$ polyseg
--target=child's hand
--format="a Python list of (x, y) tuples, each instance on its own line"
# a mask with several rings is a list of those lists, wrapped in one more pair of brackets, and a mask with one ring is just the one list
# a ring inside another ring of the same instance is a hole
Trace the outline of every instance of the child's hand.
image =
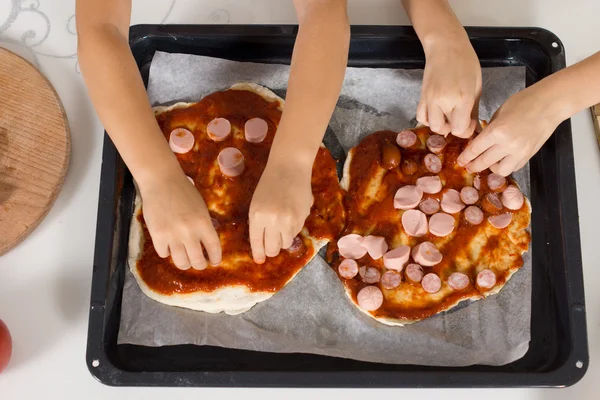
[(425, 44), (426, 60), (421, 97), (417, 110), (417, 119), (421, 124), (429, 126), (431, 130), (444, 136), (450, 133), (458, 137), (467, 138), (471, 136), (476, 128), (478, 115), (478, 104), (482, 88), (482, 81), (481, 68), (477, 57), (468, 40), (459, 43), (452, 40), (438, 41)]
[(301, 165), (291, 160), (274, 161), (270, 159), (261, 177), (252, 199), (249, 212), (250, 240), (254, 260), (259, 264), (265, 262), (265, 257), (276, 257), (281, 250), (291, 247), (294, 237), (300, 232), (309, 213), (313, 202), (311, 183), (312, 165)]
[(222, 252), (218, 235), (213, 226), (205, 203), (195, 187), (191, 184), (183, 173), (177, 170), (175, 175), (140, 187), (143, 204), (143, 214), (157, 253), (162, 258), (170, 256), (177, 267), (184, 270), (192, 267), (200, 271), (208, 267), (203, 253), (202, 244), (206, 250), (211, 265), (217, 265), (221, 262)]
[(471, 142), (457, 159), (458, 164), (464, 166), (471, 172), (478, 172), (488, 168), (498, 174), (506, 176), (523, 167), (528, 161), (541, 147), (554, 131), (562, 119), (553, 110), (545, 101), (552, 97), (540, 91), (539, 87), (533, 86), (510, 97), (496, 112), (488, 126), (475, 138)]

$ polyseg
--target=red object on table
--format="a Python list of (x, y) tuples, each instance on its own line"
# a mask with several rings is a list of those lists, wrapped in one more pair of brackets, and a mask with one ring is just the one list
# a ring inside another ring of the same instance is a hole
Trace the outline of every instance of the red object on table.
[(5, 369), (8, 364), (11, 357), (12, 351), (12, 340), (8, 328), (4, 322), (0, 319), (0, 373)]

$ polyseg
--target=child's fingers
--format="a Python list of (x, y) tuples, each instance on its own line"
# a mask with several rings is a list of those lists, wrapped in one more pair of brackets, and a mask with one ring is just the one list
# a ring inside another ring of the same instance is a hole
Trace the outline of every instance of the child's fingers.
[(467, 170), (472, 173), (476, 172), (480, 172), (488, 168), (496, 163), (506, 156), (506, 151), (499, 146), (495, 145), (488, 149), (475, 159), (466, 166)]
[(281, 248), (284, 249), (288, 249), (292, 246), (296, 233), (295, 234), (291, 228), (281, 232)]
[(506, 176), (510, 175), (511, 173), (517, 169), (517, 158), (511, 155), (508, 155), (498, 162), (490, 167), (491, 171), (499, 175)]
[(473, 107), (473, 103), (469, 101), (465, 100), (455, 106), (450, 119), (451, 127), (451, 133), (455, 136), (463, 138), (469, 138), (474, 130), (470, 130), (470, 126), (472, 121), (471, 116), (472, 111)]
[(420, 101), (417, 108), (416, 118), (419, 123), (423, 125), (428, 126), (429, 124), (427, 116), (427, 107), (425, 102), (424, 101)]
[(206, 222), (202, 230), (201, 237), (201, 241), (205, 248), (208, 255), (209, 262), (213, 266), (219, 265), (222, 260), (222, 249), (220, 241), (218, 234), (212, 225), (212, 222)]
[(184, 245), (180, 243), (174, 243), (176, 244), (171, 243), (169, 246), (172, 260), (178, 269), (186, 270), (190, 268), (190, 265)]
[(168, 242), (161, 236), (154, 234), (153, 236), (151, 233), (152, 242), (155, 249), (160, 258), (166, 258), (170, 255), (169, 250)]
[(528, 162), (530, 160), (526, 158), (524, 160), (517, 164), (516, 169), (515, 167), (514, 171), (517, 171), (524, 167)]
[(266, 258), (265, 254), (264, 243), (264, 225), (260, 223), (255, 218), (251, 218), (249, 226), (250, 241), (252, 252), (253, 258), (256, 263), (260, 264), (264, 263)]
[(484, 152), (494, 145), (494, 144), (488, 130), (486, 128), (482, 133), (476, 136), (467, 146), (457, 159), (457, 163), (461, 166), (465, 166), (479, 156)]
[(282, 247), (281, 238), (281, 233), (277, 227), (271, 225), (266, 227), (265, 232), (265, 253), (267, 257), (274, 257), (278, 255)]
[(440, 133), (443, 127), (446, 122), (445, 116), (442, 110), (436, 105), (428, 105), (428, 114), (429, 126), (433, 132)]
[(191, 267), (197, 270), (204, 270), (207, 266), (206, 260), (205, 260), (200, 241), (196, 241), (192, 240), (185, 243), (186, 252), (187, 252), (188, 259), (191, 265)]

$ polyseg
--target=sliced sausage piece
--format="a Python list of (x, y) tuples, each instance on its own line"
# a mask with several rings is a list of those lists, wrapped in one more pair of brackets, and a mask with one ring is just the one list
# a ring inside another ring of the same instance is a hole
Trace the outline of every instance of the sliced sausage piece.
[(354, 234), (349, 234), (340, 238), (337, 243), (340, 255), (345, 258), (350, 259), (359, 259), (366, 255), (367, 249), (362, 245), (363, 239), (362, 235)]
[(384, 288), (389, 290), (392, 289), (396, 288), (400, 285), (401, 281), (401, 276), (398, 272), (392, 271), (387, 271), (382, 275), (381, 280), (381, 284)]
[(494, 287), (496, 283), (496, 276), (494, 272), (489, 269), (484, 269), (477, 275), (476, 280), (476, 284), (481, 288), (486, 289), (490, 289)]
[(470, 205), (475, 204), (479, 199), (479, 194), (478, 190), (473, 187), (467, 186), (466, 186), (461, 189), (460, 196), (460, 198), (464, 204)]
[(399, 166), (401, 161), (401, 154), (399, 149), (395, 144), (385, 143), (382, 148), (382, 166), (386, 169), (391, 170)]
[(478, 174), (474, 177), (473, 181), (473, 185), (475, 189), (480, 190), (481, 186), (481, 179), (479, 175)]
[(253, 143), (257, 143), (262, 142), (265, 138), (268, 132), (268, 126), (267, 122), (263, 119), (259, 118), (253, 118), (246, 121), (244, 128), (244, 133), (246, 141)]
[(306, 248), (303, 241), (302, 240), (299, 236), (296, 236), (293, 240), (293, 241), (292, 245), (288, 248), (286, 250), (291, 256), (297, 258), (302, 256), (306, 252)]
[(402, 165), (401, 167), (403, 174), (407, 175), (411, 175), (415, 174), (418, 170), (418, 166), (417, 162), (411, 159), (407, 159), (402, 161)]
[(195, 182), (191, 177), (186, 175), (186, 177), (192, 184), (193, 185), (195, 186)]
[(230, 121), (224, 118), (216, 118), (207, 124), (207, 133), (210, 139), (216, 142), (224, 141), (230, 135), (231, 131), (231, 126)]
[(405, 130), (398, 133), (396, 140), (399, 146), (405, 148), (409, 148), (415, 145), (417, 141), (417, 137), (415, 133), (411, 131), (407, 130)]
[(407, 279), (415, 283), (420, 283), (424, 275), (423, 268), (418, 264), (412, 263), (408, 265), (407, 265), (404, 272)]
[(450, 286), (453, 290), (458, 291), (462, 290), (469, 286), (470, 282), (470, 278), (466, 274), (459, 272), (454, 272), (449, 276), (447, 280), (448, 286)]
[(506, 178), (503, 176), (498, 174), (492, 173), (488, 175), (487, 180), (488, 187), (493, 191), (496, 192), (501, 192), (505, 190), (507, 186)]
[(355, 277), (358, 273), (358, 265), (356, 261), (351, 259), (344, 259), (340, 264), (338, 268), (338, 271), (341, 277), (347, 279), (351, 279)]
[(409, 236), (417, 237), (421, 237), (428, 233), (428, 224), (426, 215), (422, 212), (418, 210), (407, 210), (402, 215), (402, 225), (404, 229)]
[(220, 224), (218, 220), (214, 218), (211, 217), (211, 222), (214, 228), (217, 229), (220, 227)]
[(501, 201), (504, 206), (509, 209), (514, 210), (520, 210), (524, 203), (524, 195), (518, 187), (514, 185), (510, 185), (501, 193)]
[(439, 193), (442, 189), (442, 183), (439, 176), (423, 176), (425, 177), (418, 178), (416, 182), (417, 185), (424, 193), (433, 194)]
[(493, 215), (489, 217), (488, 216), (488, 220), (492, 226), (498, 229), (502, 229), (507, 227), (510, 223), (512, 219), (512, 214), (510, 213), (502, 213), (504, 214)]
[(400, 246), (384, 254), (383, 259), (384, 267), (390, 270), (402, 271), (402, 270), (408, 261), (410, 256), (410, 246)]
[(454, 214), (459, 212), (464, 209), (465, 205), (461, 200), (459, 192), (453, 189), (449, 189), (443, 193), (441, 204), (441, 207), (443, 211), (449, 214)]
[(380, 258), (388, 251), (388, 246), (386, 242), (384, 237), (378, 236), (369, 235), (364, 238), (362, 244), (366, 249), (371, 258), (375, 260)]
[(428, 215), (430, 215), (434, 214), (438, 212), (440, 208), (440, 205), (438, 200), (433, 198), (429, 198), (424, 200), (419, 204), (419, 209), (423, 212)]
[(426, 142), (428, 149), (433, 153), (441, 153), (444, 148), (446, 145), (446, 141), (444, 137), (440, 135), (435, 134), (431, 134), (428, 138)]
[(465, 209), (464, 216), (467, 222), (468, 222), (473, 225), (479, 225), (483, 221), (484, 215), (482, 210), (476, 206), (470, 206)]
[(373, 267), (368, 267), (362, 276), (362, 280), (366, 283), (371, 284), (379, 282), (381, 278), (381, 274), (378, 269)]
[(496, 214), (502, 210), (502, 203), (499, 198), (495, 193), (488, 193), (484, 198), (482, 202), (482, 206), (483, 210), (487, 212), (492, 214)]
[(439, 212), (435, 214), (430, 217), (429, 224), (429, 231), (434, 235), (440, 237), (444, 237), (450, 234), (454, 230), (455, 220), (451, 215), (444, 213)]
[(229, 147), (224, 149), (219, 153), (218, 157), (218, 161), (219, 167), (223, 175), (230, 177), (235, 177), (241, 175), (243, 172), (245, 167), (244, 162), (244, 158), (241, 152), (237, 149), (233, 147)]
[(426, 169), (430, 172), (435, 174), (439, 173), (442, 169), (442, 162), (440, 158), (436, 155), (430, 153), (425, 156), (423, 160)]
[(443, 257), (437, 248), (433, 243), (427, 241), (419, 244), (413, 247), (411, 254), (414, 261), (419, 264), (423, 266), (433, 266), (438, 264), (442, 261)]
[(423, 191), (420, 187), (411, 185), (406, 185), (397, 190), (394, 199), (394, 208), (404, 210), (409, 210), (417, 207), (421, 200), (423, 195)]
[(195, 142), (195, 138), (193, 134), (188, 130), (183, 128), (175, 128), (170, 134), (169, 141), (169, 145), (171, 149), (174, 153), (184, 154), (190, 151), (193, 147)]
[(439, 277), (434, 273), (427, 273), (422, 279), (421, 284), (423, 289), (428, 293), (433, 294), (438, 292), (441, 288), (441, 281)]
[(357, 297), (357, 301), (359, 306), (363, 309), (367, 311), (374, 311), (381, 307), (383, 303), (383, 293), (378, 287), (374, 286), (366, 286), (358, 292)]

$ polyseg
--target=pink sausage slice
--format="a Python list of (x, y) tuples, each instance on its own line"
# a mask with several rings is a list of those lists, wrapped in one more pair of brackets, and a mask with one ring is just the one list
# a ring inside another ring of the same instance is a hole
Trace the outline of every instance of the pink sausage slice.
[(195, 141), (194, 135), (188, 130), (183, 128), (176, 128), (170, 133), (169, 144), (170, 147), (173, 152), (181, 154), (184, 154), (188, 152), (193, 148)]
[(381, 307), (383, 303), (383, 293), (378, 287), (374, 286), (366, 286), (358, 292), (357, 297), (357, 301), (359, 306), (363, 309), (367, 311), (374, 311)]
[(429, 172), (437, 174), (438, 173), (442, 170), (442, 162), (440, 158), (436, 155), (430, 153), (425, 156), (423, 161), (426, 168)]
[(476, 278), (476, 282), (477, 284), (480, 288), (489, 289), (495, 286), (496, 282), (496, 276), (494, 272), (489, 269), (484, 269), (478, 274)]
[(349, 259), (344, 259), (340, 264), (338, 268), (338, 271), (341, 277), (347, 279), (351, 279), (355, 277), (358, 273), (358, 265), (355, 260)]
[(454, 229), (455, 220), (452, 216), (445, 213), (437, 213), (430, 217), (429, 224), (429, 231), (434, 235), (440, 237), (444, 237), (450, 234)]
[(423, 191), (420, 187), (411, 185), (406, 185), (397, 190), (394, 199), (394, 208), (404, 210), (409, 210), (414, 208), (418, 205), (421, 200), (423, 195)]
[(497, 192), (502, 192), (506, 187), (506, 178), (503, 176), (498, 174), (492, 173), (487, 177), (487, 183), (490, 190)]
[(401, 281), (401, 276), (398, 272), (392, 271), (386, 271), (382, 276), (381, 281), (381, 285), (386, 289), (390, 290), (396, 288), (400, 285)]
[(459, 212), (466, 206), (461, 200), (459, 192), (453, 189), (450, 189), (443, 193), (441, 204), (441, 207), (443, 211), (449, 214), (454, 214)]
[(296, 236), (293, 240), (292, 244), (289, 248), (285, 249), (291, 256), (297, 258), (305, 254), (306, 250), (306, 248), (301, 238), (302, 237)]
[(231, 131), (231, 125), (228, 119), (222, 118), (214, 118), (207, 126), (207, 133), (210, 139), (216, 142), (219, 142), (224, 140), (230, 135)]
[(381, 278), (381, 274), (378, 269), (373, 267), (368, 267), (362, 276), (362, 280), (366, 283), (371, 284), (379, 282)]
[(478, 225), (482, 223), (483, 221), (484, 216), (483, 212), (479, 207), (475, 206), (470, 206), (465, 209), (464, 216), (466, 220), (466, 221), (473, 225)]
[(411, 254), (414, 261), (419, 264), (423, 266), (433, 266), (440, 263), (442, 261), (443, 257), (437, 248), (433, 243), (427, 241), (419, 244), (413, 248)]
[(186, 175), (186, 177), (192, 184), (193, 185), (195, 186), (195, 181), (190, 177)]
[(473, 187), (467, 186), (466, 186), (461, 189), (460, 196), (460, 198), (464, 204), (471, 205), (476, 203), (479, 199), (479, 194), (478, 190)]
[(244, 131), (245, 135), (245, 139), (249, 142), (253, 143), (257, 143), (262, 142), (265, 138), (268, 132), (268, 125), (266, 121), (260, 118), (252, 118), (245, 123), (245, 127)]
[(416, 182), (417, 185), (424, 193), (433, 194), (439, 193), (442, 189), (442, 184), (440, 178), (437, 176), (423, 176), (425, 177), (418, 178)]
[(440, 205), (438, 200), (433, 198), (429, 198), (424, 200), (419, 204), (419, 209), (423, 212), (428, 215), (430, 215), (434, 214), (438, 212), (440, 208)]
[(362, 244), (366, 249), (371, 258), (375, 260), (380, 258), (388, 251), (388, 246), (386, 242), (384, 237), (378, 236), (369, 235), (364, 238)]
[(422, 279), (421, 284), (423, 289), (428, 293), (433, 294), (438, 292), (441, 288), (441, 281), (439, 277), (435, 274), (433, 273), (427, 273)]
[(415, 283), (417, 283), (421, 282), (422, 278), (423, 278), (424, 274), (422, 267), (418, 264), (416, 264), (412, 263), (412, 264), (407, 265), (405, 269), (405, 275), (407, 279)]
[(431, 134), (428, 138), (426, 142), (428, 149), (433, 153), (441, 153), (444, 148), (446, 145), (446, 141), (444, 137), (440, 135), (435, 134)]
[(340, 255), (345, 258), (350, 259), (359, 259), (366, 255), (367, 249), (362, 245), (363, 239), (362, 235), (354, 234), (349, 234), (340, 238), (337, 243)]
[(513, 210), (519, 210), (523, 206), (524, 202), (524, 197), (522, 193), (517, 186), (513, 185), (509, 185), (503, 193), (502, 191), (501, 198), (502, 204), (507, 208)]
[(415, 133), (411, 131), (407, 130), (403, 131), (401, 131), (397, 136), (396, 140), (398, 145), (401, 147), (405, 148), (409, 148), (415, 145), (417, 141), (417, 137)]
[(479, 175), (476, 175), (473, 180), (473, 185), (475, 189), (480, 190), (481, 184), (481, 179)]
[(495, 215), (488, 217), (488, 221), (489, 221), (491, 225), (498, 229), (502, 229), (507, 227), (510, 223), (512, 219), (512, 214), (510, 213), (505, 213), (501, 214)]
[(233, 147), (229, 147), (224, 149), (219, 153), (218, 158), (218, 162), (221, 172), (225, 175), (229, 177), (235, 177), (240, 175), (243, 173), (245, 166), (244, 162), (244, 158), (241, 152), (237, 149)]
[(390, 270), (402, 271), (402, 270), (408, 261), (410, 256), (410, 246), (400, 246), (384, 254), (383, 258), (383, 262), (385, 267)]
[(407, 210), (402, 215), (402, 224), (404, 229), (409, 236), (418, 237), (424, 236), (428, 231), (428, 224), (426, 216), (424, 213), (418, 210)]
[(470, 282), (470, 278), (465, 274), (460, 272), (453, 272), (448, 278), (447, 282), (448, 284), (453, 290), (458, 291), (462, 290), (469, 286)]

